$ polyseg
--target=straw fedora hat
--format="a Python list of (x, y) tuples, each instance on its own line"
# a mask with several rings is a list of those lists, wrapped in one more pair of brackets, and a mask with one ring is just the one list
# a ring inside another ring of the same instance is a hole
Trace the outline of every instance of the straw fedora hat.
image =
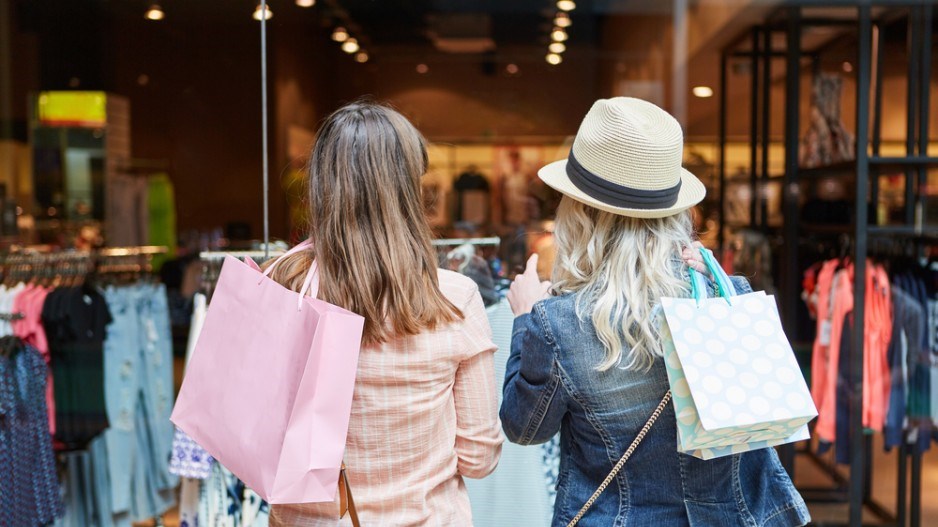
[(701, 181), (681, 166), (683, 154), (683, 132), (678, 122), (669, 114), (654, 104), (635, 98), (618, 97), (596, 101), (583, 120), (567, 159), (555, 162), (541, 168), (538, 175), (546, 184), (565, 195), (590, 206), (615, 214), (639, 218), (658, 218), (673, 215), (690, 208), (703, 200), (707, 191)]

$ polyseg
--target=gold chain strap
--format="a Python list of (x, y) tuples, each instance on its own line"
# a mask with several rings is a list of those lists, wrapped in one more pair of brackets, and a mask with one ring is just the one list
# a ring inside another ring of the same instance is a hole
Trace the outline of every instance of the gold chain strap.
[(629, 447), (602, 483), (573, 519), (567, 525), (567, 527), (574, 527), (581, 519), (616, 476), (652, 427), (671, 399), (671, 391), (669, 390), (665, 395), (642, 429), (637, 435)]

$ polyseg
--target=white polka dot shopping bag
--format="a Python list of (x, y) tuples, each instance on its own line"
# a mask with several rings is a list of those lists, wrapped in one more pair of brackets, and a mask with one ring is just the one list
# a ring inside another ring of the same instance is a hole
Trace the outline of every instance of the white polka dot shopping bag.
[(726, 274), (708, 250), (701, 250), (720, 295), (706, 299), (707, 284), (699, 274), (691, 270), (693, 298), (662, 298), (662, 308), (665, 316), (661, 328), (665, 362), (672, 393), (678, 431), (678, 450), (702, 459), (708, 459), (808, 439), (807, 423), (818, 414), (789, 342), (783, 330), (774, 297), (761, 292), (738, 295)]

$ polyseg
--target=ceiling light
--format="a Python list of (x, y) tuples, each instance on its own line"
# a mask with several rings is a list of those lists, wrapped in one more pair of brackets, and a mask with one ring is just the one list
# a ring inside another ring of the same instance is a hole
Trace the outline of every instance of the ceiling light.
[(511, 75), (517, 74), (519, 70), (519, 68), (516, 64), (512, 63), (511, 63), (506, 66), (506, 72)]
[(552, 65), (557, 65), (561, 63), (562, 59), (561, 55), (554, 53), (548, 53), (545, 58), (548, 63)]
[(557, 8), (563, 11), (568, 12), (574, 10), (576, 7), (576, 3), (572, 0), (558, 0), (557, 4)]
[(155, 21), (164, 20), (165, 14), (159, 4), (153, 3), (145, 13), (145, 18), (149, 20)]
[[(257, 6), (253, 14), (253, 19), (260, 21), (262, 17), (266, 14), (265, 18), (266, 20), (270, 20), (273, 16), (273, 14), (269, 6), (268, 7), (264, 1), (261, 1)], [(266, 13), (264, 8), (266, 6)]]
[(349, 38), (342, 43), (341, 48), (345, 53), (351, 54), (356, 53), (360, 48), (359, 44), (355, 38)]
[(699, 98), (708, 98), (713, 96), (713, 91), (711, 87), (707, 86), (697, 86), (692, 89), (692, 93)]
[(342, 42), (346, 41), (349, 37), (347, 30), (343, 27), (340, 26), (335, 28), (332, 34), (332, 40), (338, 42)]
[(429, 70), (429, 68), (427, 64), (422, 63), (417, 65), (416, 69), (417, 73), (422, 74), (426, 74)]
[(566, 45), (561, 42), (552, 42), (548, 47), (549, 51), (552, 53), (558, 54), (562, 53), (566, 51)]
[(305, 8), (309, 8), (315, 6), (316, 2), (316, 0), (296, 0), (295, 2), (297, 6)]
[(554, 24), (559, 27), (564, 28), (570, 27), (572, 25), (572, 21), (569, 15), (565, 11), (557, 14), (554, 20)]
[(363, 50), (357, 53), (354, 58), (356, 62), (361, 63), (365, 63), (369, 60), (369, 56), (367, 52)]
[(557, 27), (551, 32), (551, 37), (554, 42), (562, 42), (567, 40), (568, 36), (565, 30), (561, 28)]
[(853, 71), (853, 67), (851, 63), (849, 61), (845, 61), (842, 65), (842, 70), (847, 73), (849, 73)]

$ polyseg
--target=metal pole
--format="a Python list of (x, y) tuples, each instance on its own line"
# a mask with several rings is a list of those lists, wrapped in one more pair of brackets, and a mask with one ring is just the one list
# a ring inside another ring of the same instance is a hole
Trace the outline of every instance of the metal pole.
[[(919, 140), (918, 151), (920, 156), (928, 156), (931, 69), (932, 33), (932, 4), (925, 2), (921, 8), (921, 40), (919, 45), (920, 51), (921, 68), (919, 74), (919, 112), (918, 116), (919, 134)], [(927, 183), (927, 171), (925, 165), (920, 165), (918, 173), (919, 179), (918, 183), (916, 228), (920, 229), (924, 220), (925, 192)], [(918, 491), (913, 487), (913, 499)]]
[(856, 119), (857, 155), (856, 206), (854, 270), (854, 322), (852, 334), (852, 352), (849, 356), (848, 372), (850, 468), (851, 477), (848, 486), (849, 508), (849, 524), (854, 527), (861, 527), (864, 498), (864, 478), (856, 476), (866, 474), (865, 465), (863, 422), (863, 376), (865, 301), (867, 242), (867, 205), (869, 182), (869, 115), (871, 56), (871, 10), (869, 3), (859, 6)]
[(786, 33), (785, 104), (785, 166), (783, 195), (784, 209), (784, 226), (783, 281), (784, 291), (783, 302), (785, 322), (789, 332), (795, 331), (797, 322), (796, 312), (798, 307), (800, 282), (798, 276), (798, 200), (799, 196), (798, 175), (799, 123), (801, 37), (800, 8), (793, 6), (787, 9), (788, 17)]
[(907, 434), (902, 433), (902, 443), (899, 445), (897, 453), (898, 457), (898, 481), (896, 513), (897, 527), (906, 527), (907, 523), (907, 509), (908, 505), (907, 492), (908, 459), (907, 440), (908, 442)]
[[(931, 4), (926, 2), (921, 9), (921, 39), (919, 47), (921, 51), (921, 63), (919, 97), (919, 155), (928, 156), (930, 95), (933, 8)], [(922, 460), (922, 451), (916, 444), (912, 459), (911, 474), (910, 526), (915, 527), (921, 526)], [(916, 228), (920, 229), (924, 218), (925, 188), (927, 181), (927, 173), (925, 165), (920, 165), (919, 170), (919, 189), (917, 198), (920, 209), (920, 213), (916, 219)], [(919, 432), (929, 434), (931, 430), (927, 429)]]
[(268, 9), (267, 0), (261, 0), (261, 18), (260, 22), (261, 46), (261, 75), (262, 123), (262, 161), (263, 195), (263, 236), (265, 259), (269, 259), (270, 242), (269, 231), (269, 170), (268, 137), (268, 101), (267, 78), (267, 59), (266, 24)]
[(721, 255), (725, 247), (726, 179), (726, 164), (727, 132), (726, 128), (727, 114), (727, 53), (724, 51), (721, 55), (721, 60), (720, 64), (721, 72), (719, 91), (719, 104), (720, 108), (719, 123), (719, 216), (719, 230), (718, 235), (719, 247)]
[[(873, 156), (880, 156), (882, 115), (882, 78), (883, 58), (885, 47), (883, 30), (884, 24), (877, 24), (873, 25), (873, 33), (874, 59), (872, 63), (875, 69), (872, 74), (874, 95), (873, 96), (873, 126), (871, 139)], [(874, 224), (879, 224), (878, 211), (881, 178), (879, 168), (873, 168), (871, 194), (871, 202), (874, 210), (877, 214)]]
[(751, 87), (750, 110), (750, 210), (749, 220), (750, 227), (755, 228), (757, 224), (757, 210), (758, 199), (757, 176), (758, 152), (758, 121), (759, 115), (758, 111), (759, 99), (759, 50), (760, 44), (758, 28), (753, 28), (752, 33), (752, 42), (753, 54), (751, 60)]
[[(910, 13), (908, 27), (907, 51), (909, 59), (907, 93), (907, 125), (906, 152), (909, 157), (915, 155), (916, 141), (916, 123), (918, 115), (915, 109), (915, 103), (917, 99), (919, 71), (920, 41), (919, 37), (920, 25), (919, 11), (913, 8)], [(905, 225), (915, 225), (915, 192), (914, 169), (908, 168), (905, 172)]]
[(771, 71), (772, 59), (771, 53), (772, 49), (772, 31), (767, 26), (763, 32), (763, 48), (762, 61), (763, 75), (762, 84), (761, 151), (760, 219), (761, 231), (766, 234), (768, 227), (768, 207), (767, 196), (769, 180), (769, 135)]

